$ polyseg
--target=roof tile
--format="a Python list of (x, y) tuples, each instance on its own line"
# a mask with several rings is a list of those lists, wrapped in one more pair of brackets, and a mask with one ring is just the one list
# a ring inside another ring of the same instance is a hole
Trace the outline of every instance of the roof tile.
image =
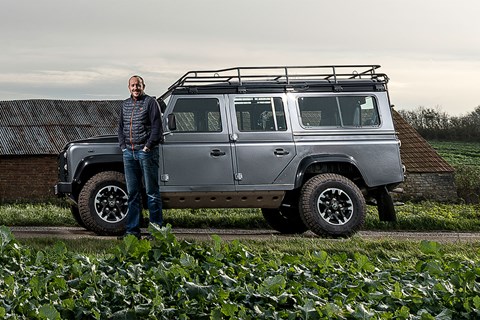
[(454, 171), (453, 167), (446, 162), (428, 143), (407, 121), (403, 119), (399, 113), (393, 110), (392, 113), (395, 126), (401, 145), (400, 149), (402, 161), (406, 168), (407, 172), (425, 173), (446, 172), (452, 172)]

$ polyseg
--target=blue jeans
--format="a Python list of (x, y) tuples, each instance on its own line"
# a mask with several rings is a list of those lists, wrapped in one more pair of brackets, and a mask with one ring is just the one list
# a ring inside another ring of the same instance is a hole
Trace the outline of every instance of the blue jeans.
[(139, 151), (132, 151), (128, 149), (123, 152), (123, 157), (128, 197), (128, 211), (126, 219), (126, 234), (140, 235), (140, 218), (142, 215), (142, 204), (141, 200), (142, 182), (143, 178), (147, 196), (147, 201), (149, 212), (149, 217), (150, 223), (155, 223), (161, 226), (163, 221), (162, 206), (161, 196), (159, 186), (159, 146), (152, 148), (149, 152)]

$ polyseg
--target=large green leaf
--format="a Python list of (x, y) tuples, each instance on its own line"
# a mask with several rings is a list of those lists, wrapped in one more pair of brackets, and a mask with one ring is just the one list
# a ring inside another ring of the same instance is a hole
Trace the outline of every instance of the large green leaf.
[(442, 255), (441, 250), (441, 244), (437, 242), (433, 241), (423, 240), (421, 241), (420, 250), (425, 254), (439, 256), (441, 256)]

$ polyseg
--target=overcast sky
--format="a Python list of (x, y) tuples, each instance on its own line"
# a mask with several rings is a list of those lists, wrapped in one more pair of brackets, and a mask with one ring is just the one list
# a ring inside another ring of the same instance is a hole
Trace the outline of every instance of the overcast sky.
[(220, 0), (139, 0), (133, 1), (111, 0), (15, 0), (2, 3), (0, 14), (0, 100), (35, 99), (95, 100), (100, 99), (125, 99), (128, 95), (127, 82), (130, 75), (139, 74), (145, 78), (147, 94), (158, 96), (173, 82), (189, 70), (216, 69), (240, 66), (360, 64), (380, 64), (382, 72), (387, 73), (391, 79), (389, 85), (391, 99), (398, 109), (413, 109), (418, 107), (439, 108), (451, 115), (462, 115), (472, 111), (480, 104), (480, 0), (448, 0), (339, 0), (333, 1), (311, 0), (247, 0), (242, 1)]

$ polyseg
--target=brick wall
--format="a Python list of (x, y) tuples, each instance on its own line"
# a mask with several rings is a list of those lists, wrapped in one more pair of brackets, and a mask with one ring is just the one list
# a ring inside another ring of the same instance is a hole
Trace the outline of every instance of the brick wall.
[(407, 173), (405, 180), (400, 187), (403, 187), (404, 193), (400, 197), (401, 199), (416, 200), (431, 200), (445, 202), (449, 202), (456, 201), (458, 197), (454, 179), (454, 173)]
[(57, 155), (45, 155), (43, 156), (0, 156), (0, 203), (6, 202), (23, 201), (41, 201), (54, 198), (53, 187), (57, 180)]

